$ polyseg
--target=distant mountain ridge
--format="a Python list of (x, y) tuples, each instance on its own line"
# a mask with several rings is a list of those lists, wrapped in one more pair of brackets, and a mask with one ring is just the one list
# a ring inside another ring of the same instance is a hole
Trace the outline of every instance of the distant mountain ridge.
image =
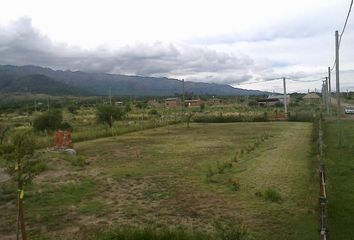
[[(90, 73), (78, 71), (65, 71), (28, 65), (24, 66), (0, 65), (0, 92), (25, 92), (30, 90), (20, 85), (22, 81), (23, 85), (28, 80), (32, 84), (41, 84), (45, 86), (32, 87), (30, 91), (57, 95), (107, 95), (110, 88), (113, 95), (120, 96), (171, 96), (177, 93), (182, 94), (182, 82), (176, 79), (160, 78), (122, 75), (102, 73)], [(222, 84), (195, 82), (189, 82), (185, 81), (185, 91), (191, 93), (200, 95), (204, 94), (225, 96), (226, 95), (263, 95), (265, 92), (254, 90), (249, 90), (232, 87), (228, 85)]]
[(14, 80), (6, 82), (8, 83), (1, 88), (0, 87), (0, 92), (7, 93), (15, 92), (24, 93), (32, 93), (54, 95), (89, 95), (89, 93), (81, 89), (72, 86), (52, 79), (47, 76), (39, 74), (34, 74), (32, 75), (27, 75), (23, 77), (20, 77)]

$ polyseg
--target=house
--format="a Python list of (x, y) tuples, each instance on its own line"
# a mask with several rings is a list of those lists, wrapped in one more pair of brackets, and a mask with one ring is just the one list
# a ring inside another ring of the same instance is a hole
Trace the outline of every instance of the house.
[(194, 100), (185, 100), (184, 102), (185, 106), (191, 107), (192, 106), (200, 106), (203, 102), (202, 100), (198, 99)]
[(165, 99), (165, 108), (174, 108), (182, 105), (180, 104), (182, 103), (180, 98), (176, 97), (177, 98), (169, 98)]
[(321, 98), (318, 94), (314, 93), (309, 93), (307, 94), (302, 98), (306, 105), (307, 104), (319, 104), (321, 100)]

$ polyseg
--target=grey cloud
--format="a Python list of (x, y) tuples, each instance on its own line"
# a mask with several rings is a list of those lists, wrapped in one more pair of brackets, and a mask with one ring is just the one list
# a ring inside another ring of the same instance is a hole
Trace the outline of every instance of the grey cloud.
[(228, 83), (230, 84), (245, 81), (250, 79), (255, 75), (271, 71), (268, 66), (258, 65), (254, 60), (247, 56), (230, 54), (213, 50), (206, 48), (197, 47), (186, 45), (178, 45), (158, 43), (148, 45), (142, 44), (131, 45), (114, 50), (99, 48), (95, 50), (84, 50), (77, 47), (55, 42), (42, 34), (32, 26), (30, 18), (23, 18), (6, 26), (0, 26), (0, 64), (27, 65), (37, 65), (51, 67), (55, 69), (64, 69), (136, 75), (162, 77), (173, 77), (184, 78), (187, 80), (199, 80), (213, 82)]
[[(333, 31), (341, 27), (348, 10), (347, 2), (343, 2), (331, 8), (320, 8), (315, 12), (305, 13), (299, 16), (294, 17), (290, 17), (281, 22), (279, 22), (269, 25), (260, 25), (252, 30), (241, 33), (230, 33), (213, 36), (202, 36), (198, 38), (191, 39), (190, 42), (195, 43), (208, 45), (219, 44), (233, 44), (239, 42), (256, 42), (271, 41), (277, 39), (287, 39), (308, 38), (326, 34), (334, 34)], [(333, 16), (344, 16), (342, 17), (331, 17)]]

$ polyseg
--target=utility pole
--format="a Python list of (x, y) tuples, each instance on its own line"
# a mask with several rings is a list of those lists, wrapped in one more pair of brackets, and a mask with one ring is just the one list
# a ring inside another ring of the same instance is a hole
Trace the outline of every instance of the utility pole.
[(325, 86), (326, 102), (326, 108), (328, 116), (329, 114), (329, 107), (330, 109), (329, 105), (330, 97), (328, 90), (328, 85), (329, 87), (328, 82), (328, 77), (324, 78), (326, 79), (325, 82)]
[[(328, 76), (329, 90), (329, 104), (331, 107), (331, 99), (332, 95), (331, 92), (332, 94), (331, 89), (331, 69), (332, 68), (328, 67)], [(331, 113), (331, 108), (330, 111)]]
[(340, 93), (339, 74), (339, 40), (338, 31), (336, 31), (335, 34), (335, 51), (336, 75), (336, 86), (337, 104), (337, 126), (338, 142), (338, 146), (341, 146), (341, 135), (340, 120), (341, 108), (340, 97)]
[(286, 116), (287, 114), (287, 103), (286, 88), (286, 81), (284, 76), (283, 78), (283, 82), (284, 96), (284, 112)]
[(185, 82), (183, 78), (182, 80), (182, 111), (184, 111), (185, 103)]
[(109, 97), (110, 105), (112, 105), (112, 99), (111, 92), (111, 88), (109, 88)]

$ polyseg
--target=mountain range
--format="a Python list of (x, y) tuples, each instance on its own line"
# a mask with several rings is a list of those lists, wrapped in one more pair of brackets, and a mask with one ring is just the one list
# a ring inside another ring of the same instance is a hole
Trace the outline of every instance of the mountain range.
[[(42, 93), (52, 95), (71, 95), (75, 96), (84, 95), (107, 95), (110, 89), (113, 96), (171, 96), (182, 93), (182, 81), (176, 79), (149, 77), (120, 75), (116, 74), (98, 73), (92, 73), (68, 70), (64, 71), (41, 67), (28, 65), (24, 66), (0, 65), (0, 93)], [(249, 90), (237, 88), (224, 84), (193, 82), (185, 81), (185, 92), (201, 95), (205, 94), (218, 96), (235, 95), (263, 95), (265, 92), (254, 90)]]

